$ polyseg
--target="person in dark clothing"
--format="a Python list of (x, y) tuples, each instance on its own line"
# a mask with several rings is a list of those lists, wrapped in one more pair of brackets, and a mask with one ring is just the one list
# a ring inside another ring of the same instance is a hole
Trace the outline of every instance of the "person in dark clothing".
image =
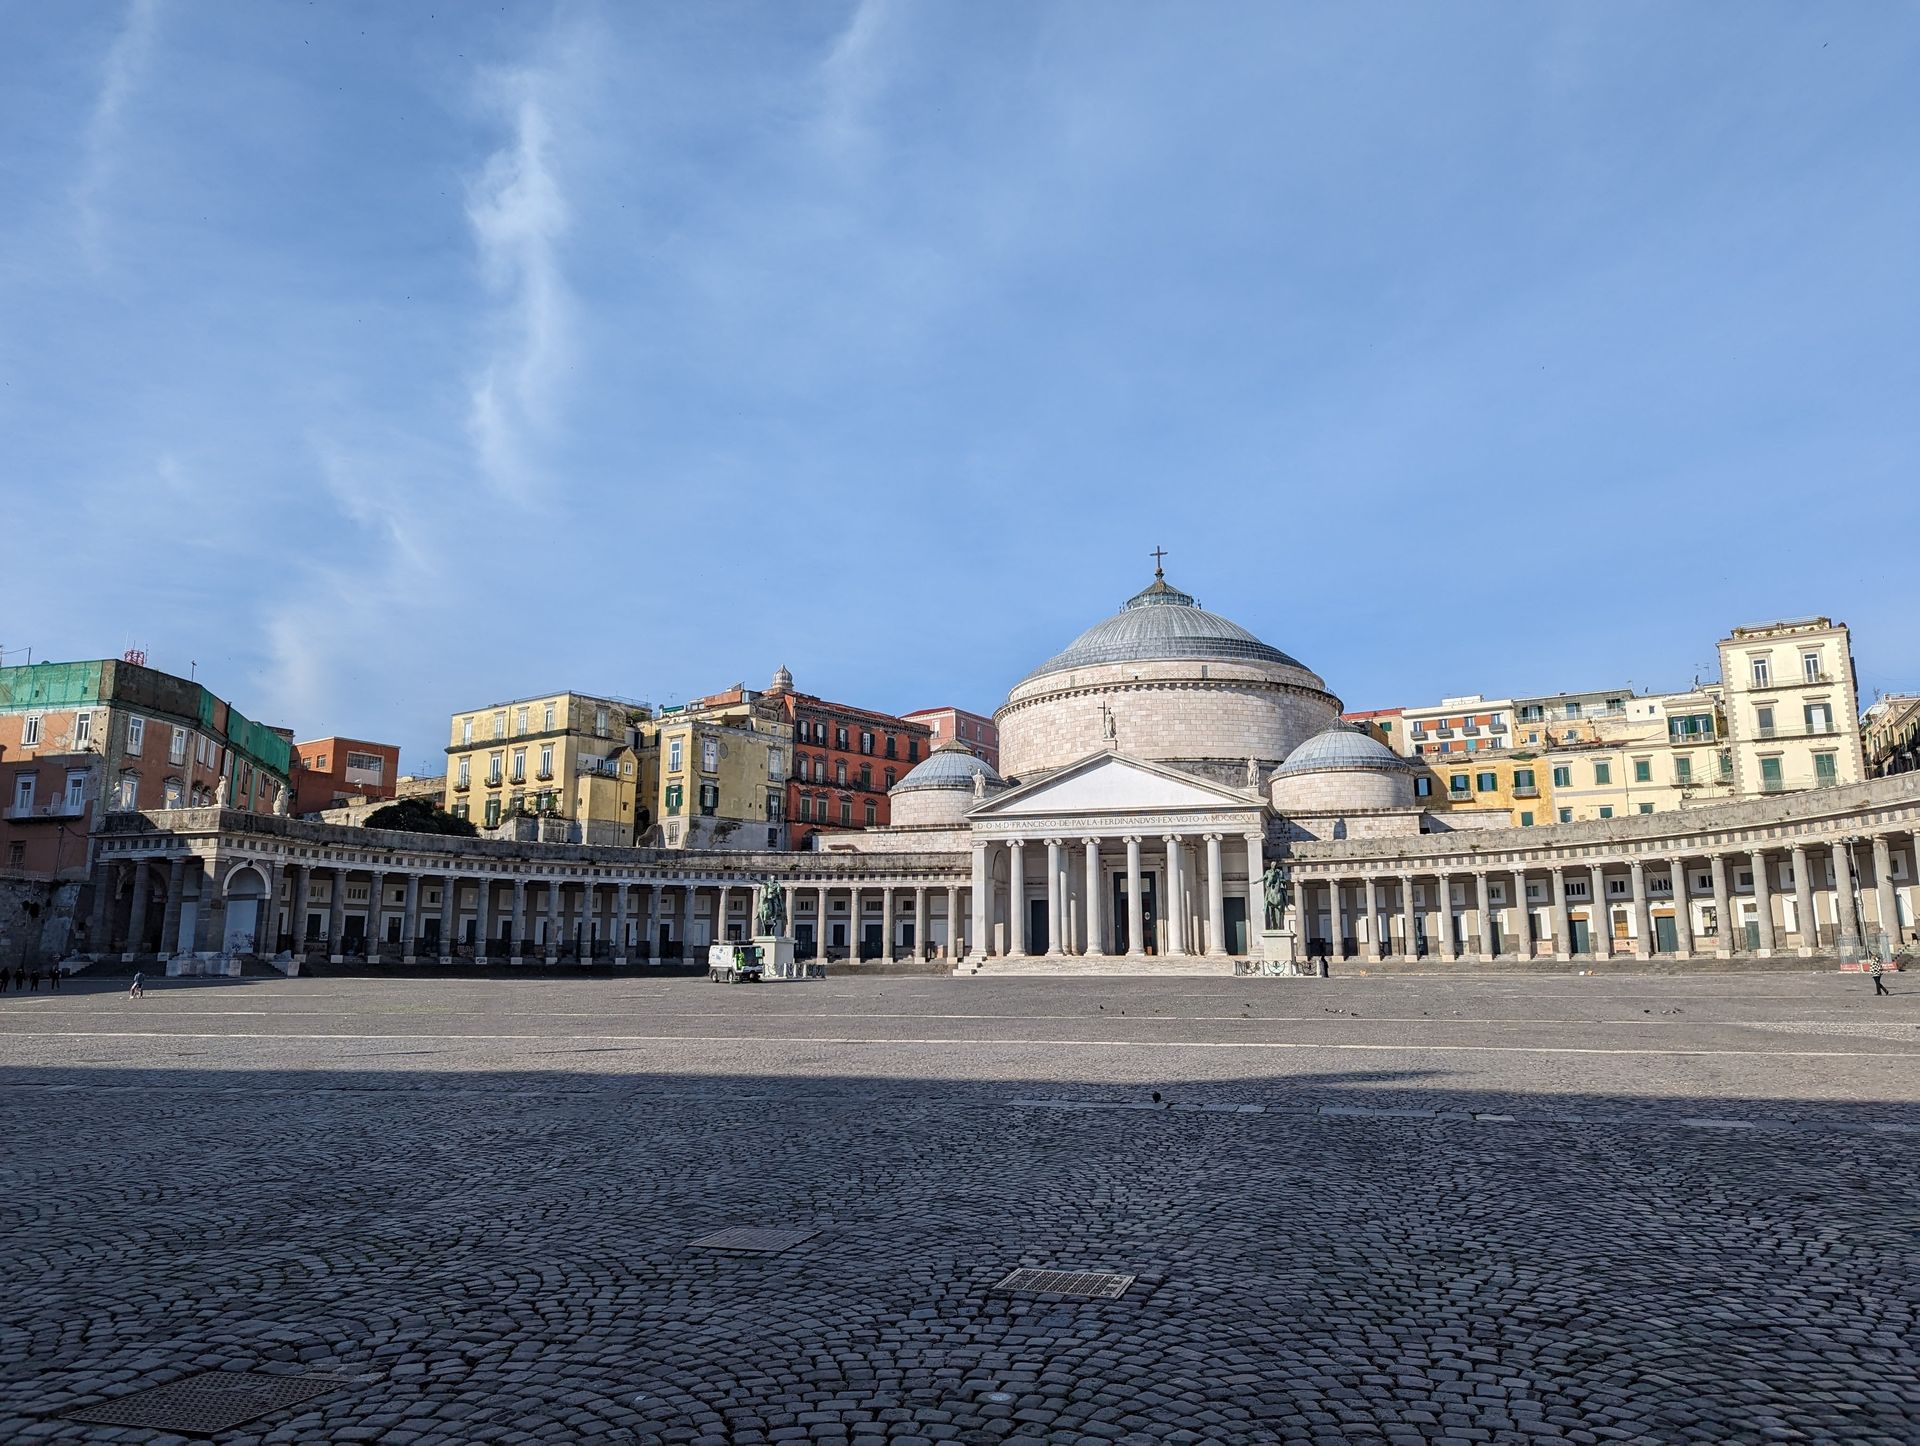
[(0, 967), (0, 993), (4, 993), (6, 990), (10, 981), (10, 975), (8, 971)]
[(49, 969), (49, 977), (50, 989), (56, 993), (60, 987), (61, 971), (57, 964)]
[(37, 992), (39, 987), (41, 976), (40, 970), (36, 968), (29, 975), (31, 992)]
[(26, 987), (26, 971), (23, 965), (14, 970), (14, 986), (17, 991), (24, 991)]
[(1891, 994), (1886, 986), (1884, 978), (1884, 968), (1881, 961), (1876, 957), (1870, 960), (1867, 971), (1873, 980), (1875, 996)]

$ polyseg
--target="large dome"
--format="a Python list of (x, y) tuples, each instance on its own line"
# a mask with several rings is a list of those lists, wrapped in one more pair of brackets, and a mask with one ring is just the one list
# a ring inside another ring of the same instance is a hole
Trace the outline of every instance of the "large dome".
[(1166, 762), (1239, 787), (1250, 761), (1269, 769), (1338, 716), (1339, 705), (1320, 678), (1296, 660), (1224, 617), (1208, 612), (1156, 570), (1153, 582), (1017, 683), (997, 714), (1002, 772), (1021, 782), (1106, 748), (1143, 760)]
[(1154, 583), (1127, 601), (1120, 612), (1087, 629), (1066, 648), (1029, 673), (1022, 683), (1053, 673), (1096, 664), (1167, 660), (1260, 661), (1301, 668), (1299, 661), (1263, 642), (1236, 623), (1199, 607), (1193, 597), (1171, 586), (1158, 572)]

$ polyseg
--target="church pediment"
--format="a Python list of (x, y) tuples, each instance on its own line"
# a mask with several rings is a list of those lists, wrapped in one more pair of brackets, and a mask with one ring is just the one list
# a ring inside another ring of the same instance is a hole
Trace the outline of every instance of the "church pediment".
[(1264, 805), (1257, 798), (1166, 767), (1114, 753), (1103, 753), (1073, 764), (1050, 775), (1010, 791), (970, 812), (974, 822), (1136, 812), (1159, 814), (1195, 810), (1216, 813), (1227, 809), (1258, 813)]

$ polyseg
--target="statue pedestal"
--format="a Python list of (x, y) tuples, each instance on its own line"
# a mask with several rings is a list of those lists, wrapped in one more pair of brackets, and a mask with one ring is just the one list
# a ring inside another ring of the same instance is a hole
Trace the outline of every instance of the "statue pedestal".
[(1268, 961), (1283, 962), (1293, 962), (1295, 958), (1296, 935), (1291, 928), (1263, 929), (1260, 934), (1260, 957)]
[(794, 941), (788, 936), (754, 935), (752, 942), (759, 951), (766, 977), (777, 979), (793, 979), (801, 977), (796, 965)]

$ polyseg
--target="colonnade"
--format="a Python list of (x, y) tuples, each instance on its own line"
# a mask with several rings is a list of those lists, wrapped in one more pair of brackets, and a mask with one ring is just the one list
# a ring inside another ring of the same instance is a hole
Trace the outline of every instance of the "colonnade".
[(1301, 861), (1294, 868), (1296, 950), (1303, 956), (1368, 959), (1631, 958), (1855, 954), (1865, 946), (1888, 952), (1915, 938), (1916, 835), (1910, 831), (1883, 832), (1715, 849), (1680, 848), (1616, 858), (1431, 866), (1388, 860), (1360, 869), (1329, 861)]
[[(1095, 834), (1066, 832), (974, 840), (972, 847), (972, 940), (988, 955), (1007, 958), (1197, 956), (1222, 958), (1247, 951), (1248, 930), (1253, 929), (1266, 843), (1261, 832), (1183, 831)], [(1236, 905), (1241, 930), (1229, 933), (1229, 902)]]

